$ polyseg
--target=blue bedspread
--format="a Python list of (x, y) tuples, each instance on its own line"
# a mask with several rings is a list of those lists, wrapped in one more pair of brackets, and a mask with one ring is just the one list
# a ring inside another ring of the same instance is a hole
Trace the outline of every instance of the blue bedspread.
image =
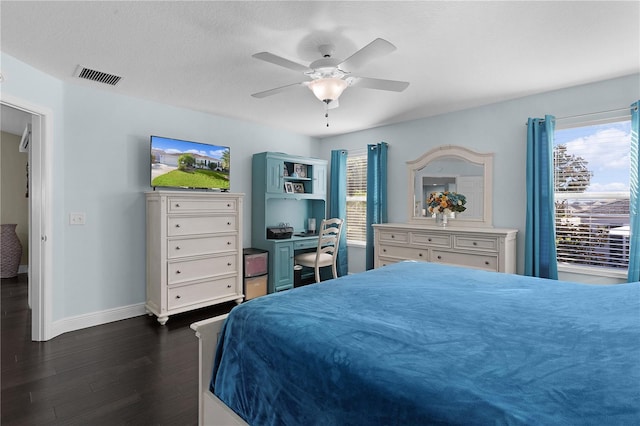
[(215, 394), (251, 425), (410, 425), (443, 424), (640, 425), (640, 283), (609, 286), (594, 286), (479, 271), (427, 263), (405, 262), (370, 271), (255, 299), (233, 309), (225, 325), (216, 356), (211, 386)]

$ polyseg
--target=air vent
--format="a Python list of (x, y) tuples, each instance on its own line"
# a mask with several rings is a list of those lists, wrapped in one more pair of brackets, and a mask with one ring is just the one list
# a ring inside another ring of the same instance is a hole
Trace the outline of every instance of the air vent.
[(122, 77), (116, 75), (103, 72), (87, 68), (82, 66), (78, 66), (75, 75), (80, 78), (89, 80), (114, 86), (118, 84)]

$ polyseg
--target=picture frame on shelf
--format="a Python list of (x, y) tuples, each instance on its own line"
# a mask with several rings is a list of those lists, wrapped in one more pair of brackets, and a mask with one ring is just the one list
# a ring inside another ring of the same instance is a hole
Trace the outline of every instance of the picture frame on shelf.
[(303, 183), (292, 183), (293, 187), (293, 192), (296, 193), (303, 193), (305, 192)]
[(303, 164), (294, 163), (294, 174), (301, 178), (306, 178), (307, 176), (307, 165)]
[(294, 193), (294, 189), (293, 184), (292, 182), (285, 182), (285, 192), (289, 194), (290, 194)]

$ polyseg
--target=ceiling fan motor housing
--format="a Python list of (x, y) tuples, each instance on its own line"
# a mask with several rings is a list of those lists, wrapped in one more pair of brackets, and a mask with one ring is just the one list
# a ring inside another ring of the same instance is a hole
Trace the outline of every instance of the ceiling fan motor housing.
[(310, 71), (306, 72), (305, 74), (314, 79), (327, 78), (342, 78), (349, 73), (337, 68), (341, 61), (337, 59), (331, 58), (323, 58), (313, 62), (309, 65)]

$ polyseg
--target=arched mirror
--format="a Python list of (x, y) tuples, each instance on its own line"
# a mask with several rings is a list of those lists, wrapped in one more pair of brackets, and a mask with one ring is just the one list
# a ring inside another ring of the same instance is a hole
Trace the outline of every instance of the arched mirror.
[(417, 159), (407, 162), (409, 178), (408, 193), (408, 209), (411, 223), (433, 224), (436, 220), (428, 211), (426, 201), (432, 192), (450, 191), (465, 195), (466, 201), (466, 210), (455, 214), (454, 223), (463, 226), (492, 226), (492, 193), (493, 153), (482, 154), (457, 146), (448, 145), (438, 147), (426, 153)]

